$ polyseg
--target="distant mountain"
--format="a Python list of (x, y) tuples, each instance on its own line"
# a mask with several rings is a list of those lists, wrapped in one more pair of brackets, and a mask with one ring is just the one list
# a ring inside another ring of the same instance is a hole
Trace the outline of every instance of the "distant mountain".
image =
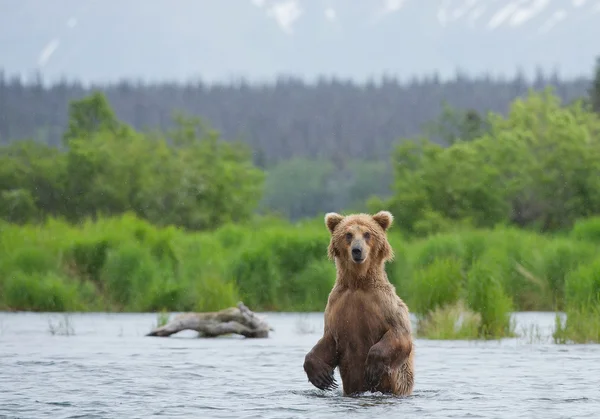
[(442, 78), (452, 77), (458, 68), (470, 74), (486, 73), (512, 75), (520, 68), (530, 76), (538, 66), (548, 70), (557, 69), (561, 77), (587, 76), (596, 55), (600, 55), (600, 0), (175, 0), (55, 0), (0, 0), (0, 67), (10, 74), (41, 71), (45, 80), (54, 80), (60, 77), (98, 82), (125, 78), (152, 81), (201, 79), (226, 81), (240, 77), (265, 80), (280, 74), (295, 75), (309, 80), (320, 75), (333, 75), (361, 80), (386, 73), (404, 78), (437, 72)]

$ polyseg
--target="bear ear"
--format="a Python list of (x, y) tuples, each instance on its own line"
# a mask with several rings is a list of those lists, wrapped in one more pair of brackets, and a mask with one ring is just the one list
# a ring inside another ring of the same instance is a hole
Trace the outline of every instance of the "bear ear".
[(343, 216), (339, 214), (334, 212), (330, 212), (325, 215), (325, 223), (331, 234), (334, 230), (338, 224), (342, 221), (344, 217)]
[(381, 227), (385, 232), (392, 224), (393, 222), (393, 215), (388, 211), (381, 211), (372, 216), (372, 217)]

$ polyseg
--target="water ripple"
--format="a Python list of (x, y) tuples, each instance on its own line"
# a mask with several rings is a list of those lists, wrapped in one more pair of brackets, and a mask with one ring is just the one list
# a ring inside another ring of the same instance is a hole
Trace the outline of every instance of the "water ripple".
[[(437, 418), (596, 418), (600, 409), (600, 352), (598, 345), (557, 346), (546, 343), (527, 345), (511, 340), (496, 342), (416, 341), (416, 384), (414, 394), (403, 398), (368, 393), (357, 397), (342, 397), (341, 390), (322, 392), (309, 385), (302, 368), (304, 356), (320, 335), (296, 332), (294, 326), (296, 318), (292, 315), (268, 315), (276, 330), (268, 340), (169, 338), (150, 338), (143, 336), (155, 319), (153, 315), (73, 315), (74, 336), (51, 336), (47, 330), (47, 314), (0, 313), (0, 320), (12, 326), (0, 335), (0, 418), (145, 418), (155, 416), (195, 418), (339, 418), (345, 415), (360, 418), (430, 417)], [(303, 321), (309, 321), (320, 327), (323, 317), (302, 315)], [(553, 322), (551, 315), (543, 322)]]

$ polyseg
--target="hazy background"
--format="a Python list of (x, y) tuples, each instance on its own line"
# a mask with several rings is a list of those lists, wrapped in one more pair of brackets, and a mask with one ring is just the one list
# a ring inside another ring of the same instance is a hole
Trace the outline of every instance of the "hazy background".
[(557, 69), (562, 77), (587, 76), (600, 34), (600, 0), (330, 0), (235, 0), (223, 1), (201, 0), (129, 0), (125, 1), (73, 0), (50, 1), (28, 0), (0, 0), (0, 65), (6, 72), (26, 74), (41, 70), (46, 80), (55, 80), (61, 76), (86, 82), (107, 82), (123, 78), (178, 81), (200, 78), (205, 81), (225, 81), (241, 77), (251, 80), (270, 80), (279, 74), (291, 74), (309, 81), (324, 74), (361, 81), (385, 73), (405, 80), (419, 74), (438, 73), (442, 79), (452, 77), (458, 67), (471, 75), (482, 73), (510, 76), (519, 68), (532, 77), (537, 66), (547, 70)]

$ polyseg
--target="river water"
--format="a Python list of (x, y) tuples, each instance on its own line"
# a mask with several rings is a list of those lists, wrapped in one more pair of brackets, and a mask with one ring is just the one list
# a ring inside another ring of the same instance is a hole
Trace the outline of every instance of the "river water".
[(404, 399), (368, 393), (358, 397), (342, 397), (341, 392), (322, 392), (309, 385), (302, 368), (304, 355), (317, 340), (322, 329), (322, 314), (267, 314), (268, 321), (276, 329), (268, 339), (247, 339), (235, 337), (196, 340), (194, 332), (185, 332), (166, 338), (144, 337), (157, 320), (154, 314), (70, 314), (66, 322), (64, 315), (37, 313), (0, 313), (0, 418), (146, 418), (155, 416), (209, 419), (214, 418), (404, 418), (600, 418), (600, 345), (555, 345), (548, 340), (555, 316), (548, 313), (516, 314), (518, 326), (529, 330), (529, 337), (490, 342), (440, 341), (416, 340), (416, 381), (414, 395)]

